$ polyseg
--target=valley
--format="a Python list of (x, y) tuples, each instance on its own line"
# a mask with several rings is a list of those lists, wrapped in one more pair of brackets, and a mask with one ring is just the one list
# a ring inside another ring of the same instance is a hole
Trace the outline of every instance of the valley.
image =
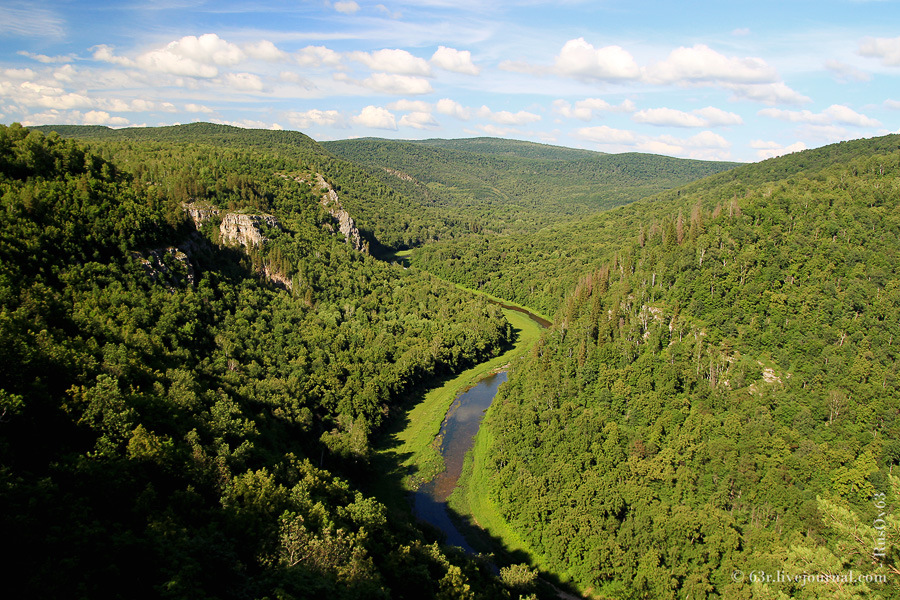
[[(14, 588), (50, 598), (78, 588), (81, 597), (366, 598), (551, 598), (565, 591), (586, 598), (815, 598), (833, 596), (829, 581), (747, 581), (735, 573), (864, 573), (870, 579), (841, 589), (839, 598), (898, 598), (900, 480), (892, 469), (900, 463), (900, 135), (845, 142), (748, 165), (633, 153), (616, 155), (494, 138), (406, 141), (367, 138), (319, 143), (298, 132), (252, 130), (195, 122), (183, 126), (116, 129), (86, 126), (0, 127), (0, 458), (0, 524), (18, 553), (10, 562)], [(485, 414), (474, 439), (442, 457), (447, 412)], [(431, 485), (452, 530), (420, 524)], [(451, 408), (461, 390), (492, 385), (480, 408)]]

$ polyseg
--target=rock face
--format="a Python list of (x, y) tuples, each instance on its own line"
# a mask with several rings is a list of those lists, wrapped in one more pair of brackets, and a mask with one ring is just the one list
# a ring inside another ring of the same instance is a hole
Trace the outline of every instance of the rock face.
[(217, 216), (221, 211), (217, 207), (196, 203), (182, 205), (185, 211), (193, 221), (195, 228), (199, 230), (204, 222), (214, 216)]
[(318, 172), (316, 175), (319, 185), (325, 191), (320, 203), (329, 213), (336, 222), (339, 230), (346, 239), (348, 244), (358, 251), (369, 254), (369, 246), (367, 241), (363, 240), (351, 216), (343, 207), (336, 192), (331, 186)]
[(226, 213), (220, 225), (220, 239), (222, 243), (231, 245), (239, 244), (245, 247), (258, 246), (266, 239), (260, 231), (260, 225), (264, 223), (270, 227), (280, 227), (276, 218), (270, 215), (256, 215), (233, 213)]

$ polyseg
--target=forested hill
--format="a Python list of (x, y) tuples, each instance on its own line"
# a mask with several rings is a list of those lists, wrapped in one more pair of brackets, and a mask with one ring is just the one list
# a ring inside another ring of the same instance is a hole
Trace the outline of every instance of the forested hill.
[(900, 136), (892, 135), (877, 138), (844, 142), (730, 169), (612, 210), (568, 222), (557, 223), (535, 232), (523, 232), (513, 236), (484, 235), (473, 238), (441, 241), (418, 250), (412, 257), (413, 264), (447, 279), (529, 306), (551, 315), (561, 308), (566, 298), (582, 276), (610, 262), (623, 248), (622, 240), (645, 237), (671, 223), (687, 228), (698, 205), (708, 213), (724, 209), (761, 190), (777, 190), (802, 184), (809, 187), (813, 195), (826, 179), (848, 180), (864, 176), (881, 178), (874, 183), (876, 194), (884, 194), (890, 178), (880, 173), (888, 167), (900, 144)]
[[(155, 144), (162, 157), (170, 156), (175, 148), (181, 155), (181, 162), (163, 161), (151, 153), (142, 157), (143, 167), (134, 166), (140, 177), (160, 180), (169, 186), (167, 193), (179, 201), (207, 201), (223, 204), (222, 183), (243, 174), (245, 179), (249, 174), (245, 165), (225, 159), (224, 155), (236, 152), (277, 156), (277, 168), (287, 170), (298, 167), (322, 174), (334, 188), (374, 253), (420, 245), (428, 241), (451, 238), (469, 232), (466, 221), (399, 193), (391, 187), (380, 182), (366, 169), (334, 156), (315, 141), (300, 132), (288, 131), (253, 130), (208, 123), (194, 123), (174, 126), (115, 129), (99, 126), (54, 125), (34, 128), (45, 133), (56, 131), (60, 136), (82, 139), (95, 146), (99, 155), (109, 158), (117, 156), (122, 160), (135, 144), (149, 147)], [(195, 158), (195, 150), (215, 147), (224, 158), (205, 163)]]
[(461, 591), (499, 600), (519, 597), (484, 565), (449, 551), (363, 492), (372, 478), (370, 440), (414, 387), (497, 355), (511, 341), (512, 329), (497, 307), (424, 274), (378, 261), (350, 247), (320, 204), (323, 190), (313, 177), (318, 166), (280, 150), (183, 141), (184, 129), (171, 141), (153, 137), (79, 142), (14, 126), (0, 126), (0, 530), (11, 553), (4, 561), (3, 592), (11, 598), (459, 598)]
[[(752, 584), (751, 573), (802, 575), (848, 574), (888, 577), (887, 584), (870, 580), (839, 586), (843, 598), (899, 597), (896, 575), (900, 562), (900, 521), (894, 508), (900, 501), (896, 473), (900, 457), (900, 135), (841, 144), (743, 167), (646, 203), (596, 217), (591, 226), (608, 221), (627, 235), (600, 266), (584, 276), (559, 309), (555, 323), (525, 363), (516, 366), (489, 413), (488, 488), (483, 491), (528, 545), (547, 556), (552, 568), (606, 598), (834, 598), (840, 582), (775, 581), (769, 585)], [(886, 552), (878, 553), (881, 537), (887, 538)]]
[(612, 155), (523, 142), (483, 138), (464, 140), (395, 141), (372, 138), (326, 142), (321, 145), (337, 155), (370, 168), (383, 182), (423, 205), (440, 207), (447, 215), (466, 222), (473, 233), (518, 233), (535, 230), (550, 224), (579, 219), (734, 167), (734, 163), (689, 160), (635, 153)]

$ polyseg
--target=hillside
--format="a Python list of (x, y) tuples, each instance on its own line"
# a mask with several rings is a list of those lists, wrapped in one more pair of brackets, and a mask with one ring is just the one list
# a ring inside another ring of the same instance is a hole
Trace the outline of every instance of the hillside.
[(14, 126), (0, 126), (0, 529), (14, 553), (5, 562), (4, 590), (13, 597), (137, 598), (309, 598), (311, 593), (337, 598), (445, 597), (465, 588), (484, 597), (506, 599), (513, 593), (485, 565), (440, 547), (435, 540), (364, 492), (373, 479), (370, 442), (386, 421), (405, 409), (404, 398), (419, 386), (495, 356), (511, 343), (512, 329), (497, 307), (433, 278), (384, 263), (352, 248), (321, 204), (325, 192), (314, 180), (316, 166), (298, 163), (295, 155), (211, 140), (183, 143), (184, 129), (170, 142), (154, 136), (83, 143)]
[[(600, 214), (590, 215), (578, 220), (553, 224), (541, 230), (510, 235), (485, 235), (472, 239), (445, 240), (417, 250), (411, 257), (412, 264), (446, 279), (505, 298), (550, 314), (561, 308), (567, 295), (584, 275), (605, 266), (627, 247), (622, 241), (647, 236), (681, 219), (682, 226), (689, 226), (691, 216), (698, 207), (707, 212), (726, 210), (733, 203), (767, 185), (775, 189), (808, 180), (812, 195), (827, 177), (856, 177), (861, 167), (836, 174), (832, 172), (841, 165), (864, 164), (867, 170), (876, 170), (885, 182), (891, 180), (879, 173), (892, 163), (884, 158), (871, 158), (872, 164), (868, 164), (867, 157), (892, 157), (900, 145), (900, 136), (892, 136), (845, 142), (748, 165), (743, 165)], [(880, 183), (877, 193), (884, 194), (884, 183)]]
[(733, 163), (697, 161), (634, 153), (614, 155), (515, 141), (478, 138), (473, 140), (427, 140), (423, 142), (367, 139), (326, 142), (322, 145), (336, 155), (368, 167), (382, 182), (424, 206), (432, 206), (466, 224), (471, 232), (491, 234), (534, 231), (550, 224), (579, 219), (733, 167)]
[[(900, 320), (900, 135), (836, 145), (744, 167), (597, 217), (556, 233), (562, 255), (596, 234), (603, 256), (560, 303), (555, 323), (525, 363), (517, 365), (493, 405), (483, 428), (490, 443), (473, 463), (484, 465), (482, 494), (529, 546), (547, 557), (553, 569), (603, 598), (661, 598), (774, 597), (815, 598), (832, 596), (836, 581), (809, 582), (809, 576), (855, 573), (872, 577), (840, 588), (846, 598), (899, 597), (893, 579), (899, 564), (900, 518), (883, 510), (886, 503), (896, 506), (900, 484), (892, 469), (900, 464)], [(498, 270), (532, 260), (545, 266), (560, 256), (515, 257), (494, 249)], [(755, 585), (746, 576), (759, 572), (808, 577)], [(525, 273), (521, 285), (541, 283)], [(880, 535), (891, 549), (878, 552)]]

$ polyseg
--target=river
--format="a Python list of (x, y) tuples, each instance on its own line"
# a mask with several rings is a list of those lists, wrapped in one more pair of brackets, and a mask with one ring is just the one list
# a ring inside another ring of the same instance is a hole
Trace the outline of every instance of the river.
[[(454, 489), (461, 474), (465, 455), (473, 447), (474, 439), (485, 413), (490, 406), (501, 383), (506, 381), (507, 373), (503, 371), (486, 376), (458, 396), (447, 412), (441, 427), (439, 451), (447, 468), (432, 480), (422, 485), (412, 496), (413, 512), (417, 518), (430, 524), (444, 533), (448, 544), (459, 546), (469, 553), (475, 553), (451, 520), (447, 507), (447, 500)], [(549, 326), (549, 322), (523, 309), (492, 301), (504, 308), (525, 314), (542, 328)]]

